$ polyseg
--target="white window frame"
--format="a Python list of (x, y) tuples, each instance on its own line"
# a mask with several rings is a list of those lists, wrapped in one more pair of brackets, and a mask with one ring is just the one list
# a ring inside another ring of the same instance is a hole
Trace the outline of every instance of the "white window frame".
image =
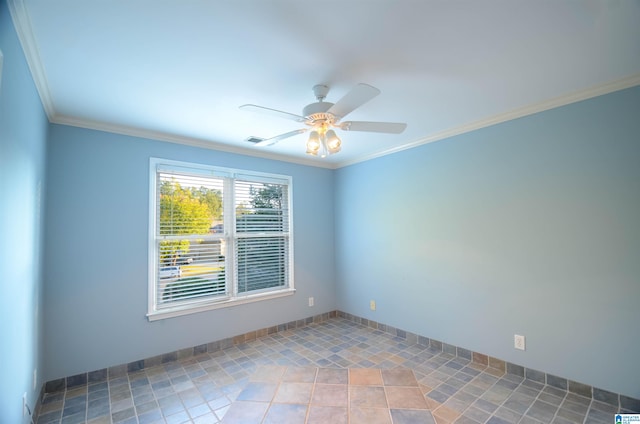
[[(227, 168), (152, 157), (150, 161), (149, 176), (149, 219), (148, 252), (148, 319), (152, 321), (260, 301), (292, 295), (295, 294), (293, 264), (293, 243), (292, 180), (291, 176)], [(159, 308), (157, 302), (158, 284), (158, 243), (157, 192), (158, 188), (157, 175), (159, 169), (211, 175), (225, 178), (225, 191), (223, 195), (223, 204), (225, 220), (225, 230), (224, 239), (227, 245), (227, 252), (225, 272), (226, 284), (230, 291), (228, 296), (213, 298), (207, 298), (191, 303)], [(287, 241), (288, 245), (287, 268), (288, 284), (283, 288), (276, 288), (248, 294), (238, 293), (235, 265), (235, 239), (237, 239), (235, 224), (235, 201), (232, 186), (235, 178), (245, 181), (249, 179), (259, 182), (277, 182), (288, 186), (287, 206), (289, 211)]]

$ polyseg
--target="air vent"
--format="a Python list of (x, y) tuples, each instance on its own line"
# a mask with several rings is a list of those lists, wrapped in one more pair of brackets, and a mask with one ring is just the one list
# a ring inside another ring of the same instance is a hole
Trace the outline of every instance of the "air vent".
[(255, 144), (260, 142), (264, 140), (264, 138), (257, 137), (253, 136), (249, 136), (251, 137), (246, 138), (245, 141)]

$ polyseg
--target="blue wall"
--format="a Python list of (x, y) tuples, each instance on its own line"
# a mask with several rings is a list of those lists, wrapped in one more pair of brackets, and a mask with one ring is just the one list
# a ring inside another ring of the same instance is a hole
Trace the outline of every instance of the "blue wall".
[[(26, 392), (28, 396), (28, 403), (33, 410), (42, 382), (42, 295), (42, 220), (47, 129), (48, 124), (16, 34), (6, 3), (0, 0), (0, 49), (4, 57), (0, 87), (0, 306), (0, 422), (5, 423), (27, 422), (22, 413), (22, 395)], [(40, 375), (34, 391), (33, 387), (33, 370), (38, 369)]]
[[(487, 128), (338, 170), (336, 174), (336, 270), (338, 278), (338, 308), (344, 311), (525, 366), (640, 399), (640, 306), (640, 114), (640, 87), (629, 89)], [(524, 352), (513, 349), (513, 334), (526, 335), (528, 349)], [(369, 299), (377, 300), (377, 311), (369, 311)]]
[[(335, 282), (333, 252), (333, 175), (331, 170), (304, 166), (65, 126), (51, 125), (48, 173), (49, 186), (46, 225), (46, 294), (45, 301), (46, 367), (48, 380), (129, 362), (330, 311), (335, 309)], [(293, 177), (294, 263), (296, 295), (152, 322), (146, 319), (148, 282), (149, 157), (157, 157), (289, 175)], [(314, 295), (315, 306), (310, 308), (306, 299)]]

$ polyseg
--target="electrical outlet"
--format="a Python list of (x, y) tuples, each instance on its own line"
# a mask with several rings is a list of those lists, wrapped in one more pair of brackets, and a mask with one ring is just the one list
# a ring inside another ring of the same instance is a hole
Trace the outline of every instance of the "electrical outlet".
[(313, 307), (314, 305), (314, 297), (309, 297), (308, 300), (308, 305), (309, 307)]
[(24, 416), (28, 415), (27, 414), (27, 395), (26, 391), (23, 395), (22, 399), (23, 415)]
[(370, 308), (373, 312), (374, 311), (376, 310), (376, 304), (375, 300), (370, 300)]
[(514, 335), (514, 348), (520, 350), (525, 350), (525, 336), (519, 335), (515, 334), (517, 335)]

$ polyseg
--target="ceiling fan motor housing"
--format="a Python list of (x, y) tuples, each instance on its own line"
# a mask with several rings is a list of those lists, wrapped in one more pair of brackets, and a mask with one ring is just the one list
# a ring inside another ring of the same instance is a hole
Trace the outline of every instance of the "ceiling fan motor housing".
[(333, 123), (336, 117), (332, 114), (326, 112), (335, 104), (328, 102), (317, 102), (307, 105), (303, 110), (303, 114), (307, 119), (313, 123), (321, 123), (325, 122), (329, 124)]

